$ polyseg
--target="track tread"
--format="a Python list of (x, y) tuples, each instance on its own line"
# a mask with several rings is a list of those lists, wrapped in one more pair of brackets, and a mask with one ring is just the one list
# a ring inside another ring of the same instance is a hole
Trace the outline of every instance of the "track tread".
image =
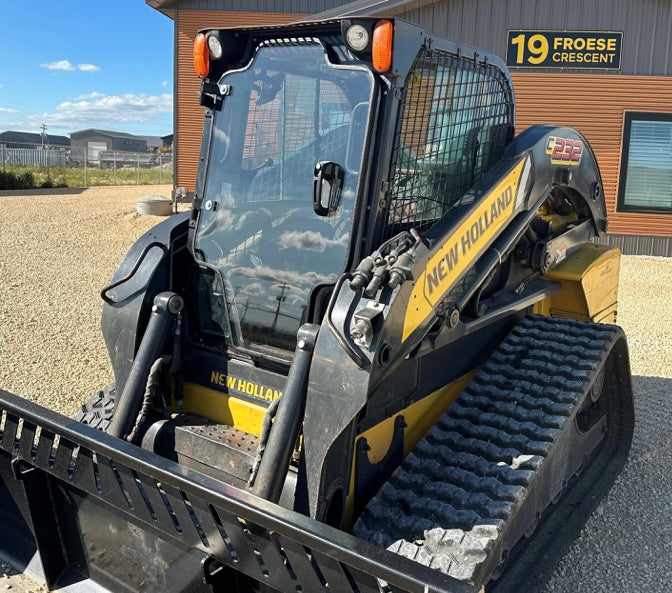
[(460, 396), (372, 499), (354, 526), (354, 534), (451, 576), (472, 583), (485, 584), (499, 561), (500, 543), (524, 501), (534, 493), (536, 475), (554, 452), (554, 443), (575, 413), (590, 386), (596, 371), (606, 358), (620, 331), (617, 327), (530, 315), (519, 323), (479, 371)]
[(104, 432), (107, 431), (113, 415), (116, 403), (116, 388), (113, 383), (105, 388), (94, 393), (80, 408), (75, 414), (74, 419), (82, 423), (86, 424)]

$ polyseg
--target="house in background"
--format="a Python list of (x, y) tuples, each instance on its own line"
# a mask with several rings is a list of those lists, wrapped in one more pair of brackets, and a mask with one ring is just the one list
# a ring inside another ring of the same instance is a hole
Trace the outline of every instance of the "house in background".
[(86, 156), (87, 160), (96, 161), (101, 151), (141, 152), (148, 152), (147, 142), (145, 138), (122, 132), (94, 129), (81, 130), (70, 134), (72, 149), (81, 151), (86, 150)]
[(201, 84), (193, 69), (192, 50), (194, 37), (200, 28), (283, 23), (307, 17), (323, 20), (340, 16), (400, 17), (461, 44), (476, 46), (503, 57), (511, 72), (516, 98), (517, 132), (537, 122), (577, 127), (590, 141), (601, 169), (610, 226), (608, 240), (626, 253), (672, 256), (672, 51), (672, 3), (668, 0), (487, 0), (362, 0), (346, 3), (336, 0), (266, 0), (263, 11), (249, 9), (261, 5), (240, 0), (144, 0), (174, 21), (175, 71), (174, 122), (175, 184), (194, 191), (202, 130), (203, 112), (196, 99)]
[(34, 149), (48, 146), (52, 148), (69, 148), (71, 141), (67, 136), (62, 136), (50, 134), (45, 134), (15, 131), (5, 131), (0, 134), (0, 145), (4, 145), (5, 148), (19, 148)]
[(146, 140), (147, 150), (152, 152), (156, 152), (163, 147), (163, 141), (161, 137), (157, 136), (142, 136), (140, 137)]
[(172, 151), (173, 145), (173, 140), (174, 136), (173, 134), (169, 134), (161, 137), (162, 143), (162, 149), (165, 151)]

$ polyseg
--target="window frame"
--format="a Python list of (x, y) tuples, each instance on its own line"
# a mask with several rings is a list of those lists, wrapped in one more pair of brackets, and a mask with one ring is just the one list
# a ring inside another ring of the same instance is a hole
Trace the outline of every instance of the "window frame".
[[(630, 150), (632, 123), (636, 121), (668, 122), (672, 126), (672, 112), (645, 112), (625, 111), (624, 116), (620, 167), (616, 209), (617, 212), (652, 214), (668, 214), (672, 215), (672, 205), (659, 207), (655, 206), (643, 206), (627, 204), (625, 192), (626, 192), (628, 168), (630, 157)], [(672, 171), (672, 162), (669, 169)]]

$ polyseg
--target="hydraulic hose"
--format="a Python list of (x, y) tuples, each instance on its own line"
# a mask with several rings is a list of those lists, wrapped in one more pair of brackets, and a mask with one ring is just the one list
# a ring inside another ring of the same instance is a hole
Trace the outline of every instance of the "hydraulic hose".
[(180, 312), (177, 317), (174, 335), (173, 346), (172, 360), (169, 372), (169, 376), (173, 378), (173, 383), (174, 387), (173, 392), (177, 411), (181, 413), (183, 409), (184, 391), (184, 379), (182, 369), (182, 342), (181, 338), (182, 316)]
[(268, 408), (262, 422), (262, 424), (257, 452), (248, 481), (248, 488), (250, 488), (254, 485), (261, 460), (263, 457), (268, 441), (268, 439), (273, 422), (276, 416), (279, 405), (282, 398), (280, 397), (272, 401)]
[(167, 340), (171, 332), (176, 315), (182, 310), (184, 303), (183, 298), (172, 292), (162, 292), (155, 297), (149, 321), (122, 392), (117, 402), (115, 412), (108, 428), (108, 433), (119, 438), (124, 438), (128, 435), (132, 428), (142, 403), (147, 380), (152, 365), (163, 352)]
[(171, 355), (165, 355), (160, 357), (152, 364), (147, 381), (143, 397), (141, 408), (133, 427), (130, 433), (127, 437), (128, 442), (134, 442), (139, 434), (143, 424), (146, 420), (153, 402), (160, 389), (161, 378), (161, 374), (165, 366), (170, 365), (172, 357)]

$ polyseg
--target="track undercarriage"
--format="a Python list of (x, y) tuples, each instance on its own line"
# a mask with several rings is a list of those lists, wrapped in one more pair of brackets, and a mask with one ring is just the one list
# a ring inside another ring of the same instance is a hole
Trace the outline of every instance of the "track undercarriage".
[[(519, 324), (483, 367), (462, 394), (374, 497), (354, 528), (354, 534), (458, 579), (481, 587), (504, 573), (510, 555), (519, 540), (527, 538), (533, 541), (536, 528), (548, 506), (558, 504), (567, 490), (586, 491), (586, 484), (593, 485), (598, 471), (600, 484), (610, 483), (624, 461), (624, 442), (629, 442), (633, 423), (627, 352), (622, 333), (618, 327), (531, 316)], [(585, 518), (599, 499), (594, 492), (582, 502)], [(556, 545), (567, 545), (569, 534), (557, 539)], [(533, 565), (539, 575), (544, 565)], [(571, 522), (577, 527), (578, 510)], [(514, 591), (522, 588), (517, 580)]]

